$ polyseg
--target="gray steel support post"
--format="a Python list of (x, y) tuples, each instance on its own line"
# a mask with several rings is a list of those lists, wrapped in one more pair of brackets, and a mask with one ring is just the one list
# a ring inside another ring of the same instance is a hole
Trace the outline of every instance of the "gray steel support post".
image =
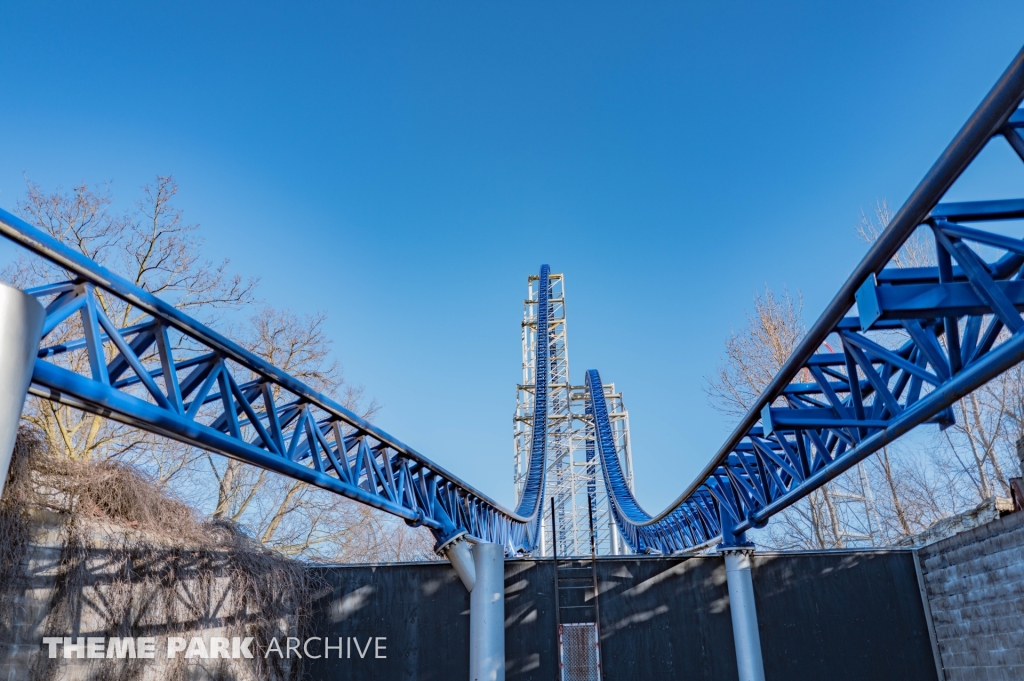
[(724, 555), (736, 654), (739, 681), (764, 681), (765, 677), (764, 672), (751, 572), (751, 557), (754, 551), (752, 547), (724, 547), (720, 548)]
[(505, 681), (504, 630), (504, 546), (493, 543), (478, 543), (473, 548), (476, 582), (471, 594), (470, 623), (470, 681)]
[(31, 378), (45, 315), (44, 307), (33, 297), (16, 288), (0, 284), (0, 496), (3, 491), (14, 447), (21, 415)]
[(470, 593), (470, 681), (505, 681), (504, 630), (504, 546), (492, 543), (476, 543), (470, 551), (470, 543), (460, 538), (451, 543), (444, 552)]
[(476, 572), (470, 543), (460, 536), (443, 549), (444, 554), (449, 560), (468, 592), (472, 592), (476, 581)]

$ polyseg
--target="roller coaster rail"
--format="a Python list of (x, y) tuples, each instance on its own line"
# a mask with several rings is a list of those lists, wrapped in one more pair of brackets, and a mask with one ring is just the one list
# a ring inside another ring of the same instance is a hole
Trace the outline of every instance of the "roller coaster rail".
[[(529, 552), (535, 545), (542, 516), (545, 438), (533, 439), (540, 454), (530, 461), (528, 479), (516, 511), (508, 510), (401, 441), (180, 311), (7, 212), (0, 209), (0, 233), (68, 273), (71, 279), (26, 290), (45, 306), (45, 319), (29, 393), (283, 474), (399, 516), (412, 526), (426, 526), (436, 535), (439, 550), (461, 536), (503, 545), (509, 553)], [(97, 292), (120, 299), (148, 315), (142, 321), (118, 330), (103, 309)], [(47, 336), (58, 328), (78, 321), (82, 336), (69, 342), (47, 345)], [(84, 352), (89, 371), (80, 373), (52, 361)], [(538, 375), (546, 366), (546, 348), (538, 348)], [(545, 286), (538, 319), (547, 319), (547, 291)], [(546, 380), (537, 395), (538, 405), (546, 403)], [(544, 410), (539, 416), (543, 434)]]
[[(884, 231), (751, 410), (699, 476), (668, 509), (653, 517), (642, 509), (627, 486), (615, 453), (599, 374), (587, 372), (587, 404), (616, 523), (633, 551), (673, 553), (720, 540), (726, 547), (746, 544), (745, 530), (764, 526), (769, 518), (923, 422), (949, 424), (955, 401), (1024, 359), (1024, 241), (969, 225), (1024, 218), (1024, 199), (941, 204), (941, 197), (993, 137), (1003, 137), (1024, 163), (1024, 110), (1016, 111), (1024, 93), (1023, 49)], [(461, 536), (503, 545), (508, 554), (531, 553), (538, 540), (545, 496), (548, 342), (538, 342), (534, 425), (526, 485), (514, 511), (505, 508), (399, 440), (190, 317), (1, 209), (0, 233), (67, 272), (67, 280), (25, 291), (45, 305), (46, 317), (29, 392), (292, 477), (393, 514), (434, 532), (439, 552)], [(923, 226), (935, 235), (937, 266), (899, 270), (885, 267), (914, 231)], [(116, 297), (148, 315), (140, 322), (119, 330), (104, 312), (99, 295)], [(537, 329), (548, 329), (548, 267), (541, 268)], [(47, 336), (59, 328), (81, 328), (80, 339), (48, 346)], [(990, 261), (969, 243), (1004, 254)], [(71, 357), (83, 358), (86, 371), (69, 369)]]
[[(939, 204), (940, 199), (989, 142), (1001, 137), (1024, 163), (1024, 109), (1017, 110), (1024, 95), (1024, 50), (1021, 51), (909, 198), (723, 446), (696, 479), (667, 509), (654, 517), (644, 511), (631, 494), (613, 454), (599, 372), (587, 372), (588, 412), (596, 422), (596, 437), (617, 524), (633, 550), (672, 553), (720, 540), (726, 547), (746, 544), (745, 531), (765, 526), (768, 519), (924, 422), (948, 426), (954, 417), (950, 405), (1024, 359), (1024, 241), (970, 226), (1024, 218), (1024, 199)], [(900, 268), (886, 267), (919, 226), (930, 230), (935, 240), (936, 267)], [(969, 243), (1003, 255), (990, 261)]]

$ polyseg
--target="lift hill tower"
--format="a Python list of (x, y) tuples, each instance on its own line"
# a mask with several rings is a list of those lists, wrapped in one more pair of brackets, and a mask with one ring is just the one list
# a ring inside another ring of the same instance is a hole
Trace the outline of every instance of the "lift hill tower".
[[(559, 556), (589, 556), (591, 552), (588, 501), (590, 495), (594, 511), (593, 524), (598, 555), (620, 555), (630, 552), (614, 524), (599, 460), (595, 453), (593, 425), (585, 413), (586, 392), (583, 385), (572, 385), (570, 381), (564, 275), (550, 273), (550, 320), (546, 335), (549, 346), (549, 405), (547, 443), (547, 479), (541, 540), (538, 549), (541, 556), (552, 556), (551, 497), (555, 499), (555, 525), (557, 529), (557, 551)], [(523, 379), (517, 387), (517, 405), (513, 421), (514, 482), (517, 496), (521, 495), (526, 478), (533, 424), (536, 376), (537, 308), (539, 275), (529, 275), (522, 327)], [(633, 486), (633, 477), (628, 418), (621, 393), (617, 392), (613, 383), (605, 383), (604, 387), (617, 452), (631, 490)]]

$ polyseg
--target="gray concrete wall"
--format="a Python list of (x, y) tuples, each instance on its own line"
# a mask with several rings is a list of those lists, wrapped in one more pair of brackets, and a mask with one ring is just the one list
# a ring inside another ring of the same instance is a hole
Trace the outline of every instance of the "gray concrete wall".
[[(293, 676), (293, 660), (269, 660), (274, 665), (269, 674), (258, 674), (249, 660), (167, 658), (167, 637), (202, 638), (207, 649), (213, 636), (229, 638), (236, 634), (237, 624), (247, 622), (253, 613), (241, 612), (233, 603), (231, 583), (217, 566), (233, 559), (226, 551), (199, 565), (185, 548), (152, 544), (142, 560), (133, 565), (132, 579), (126, 583), (124, 556), (117, 543), (125, 536), (122, 529), (97, 525), (81, 536), (88, 542), (75, 557), (69, 556), (63, 519), (60, 515), (44, 511), (34, 513), (33, 538), (24, 557), (24, 574), (17, 585), (7, 585), (0, 621), (0, 681), (118, 681), (123, 680), (142, 681), (252, 681)], [(56, 659), (50, 659), (42, 638), (49, 636), (81, 638), (118, 636), (155, 637), (155, 653), (153, 659), (65, 659), (59, 646)], [(174, 575), (175, 587), (173, 595), (153, 589), (136, 570), (145, 572), (157, 564), (165, 567), (172, 563), (178, 568)], [(54, 625), (51, 615), (56, 604), (63, 609), (67, 625)], [(69, 569), (78, 571), (81, 578), (70, 588), (64, 580)], [(130, 612), (126, 619), (114, 613)]]
[(1024, 512), (1018, 512), (920, 549), (919, 555), (935, 633), (946, 681), (1018, 681), (1024, 678)]

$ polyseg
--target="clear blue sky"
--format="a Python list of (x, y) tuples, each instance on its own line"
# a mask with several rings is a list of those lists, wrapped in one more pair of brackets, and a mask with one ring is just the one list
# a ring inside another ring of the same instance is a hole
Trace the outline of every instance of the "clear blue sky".
[[(230, 257), (235, 271), (262, 277), (262, 297), (300, 312), (325, 311), (346, 374), (385, 404), (379, 424), (503, 501), (512, 502), (510, 425), (520, 367), (519, 327), (526, 276), (544, 262), (567, 275), (570, 355), (576, 381), (591, 367), (624, 390), (631, 417), (638, 494), (651, 511), (670, 501), (718, 448), (732, 424), (709, 407), (701, 386), (720, 358), (724, 337), (742, 324), (754, 291), (767, 285), (803, 291), (808, 321), (822, 309), (865, 249), (853, 235), (859, 212), (881, 198), (902, 202), (1024, 42), (1024, 2), (963, 3), (368, 3), (121, 3), (2, 3), (3, 45), (0, 55), (0, 205), (11, 210), (28, 177), (46, 187), (108, 180), (124, 206), (157, 174), (173, 174), (181, 185), (180, 206), (204, 228), (211, 258)], [(967, 179), (997, 195), (1019, 194), (1024, 178), (1000, 173), (998, 160)]]

